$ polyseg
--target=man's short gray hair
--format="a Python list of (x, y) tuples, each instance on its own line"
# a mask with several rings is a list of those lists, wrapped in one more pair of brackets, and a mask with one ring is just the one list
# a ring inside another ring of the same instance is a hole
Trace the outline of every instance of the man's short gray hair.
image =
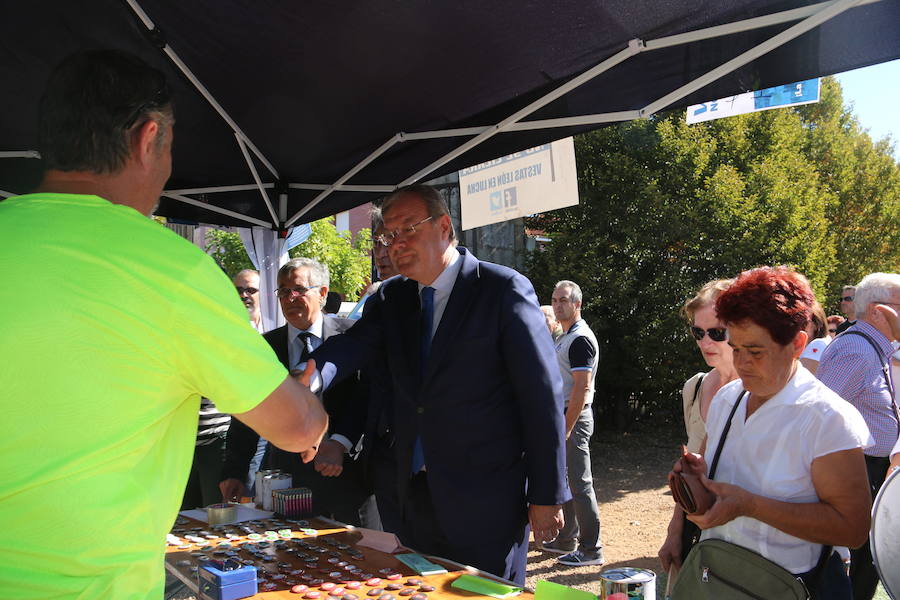
[[(446, 203), (438, 190), (434, 187), (422, 184), (416, 184), (402, 187), (401, 187), (385, 198), (378, 210), (378, 214), (373, 216), (373, 221), (383, 223), (383, 217), (393, 203), (401, 196), (405, 194), (413, 194), (419, 196), (425, 204), (429, 216), (436, 220), (445, 215), (450, 215), (449, 210)], [(449, 242), (454, 245), (458, 244), (454, 226), (451, 217), (450, 222)]]
[(296, 270), (304, 267), (309, 269), (309, 287), (324, 286), (329, 287), (329, 272), (327, 266), (313, 259), (304, 257), (291, 259), (280, 268), (277, 275), (279, 284), (283, 279), (288, 277)]
[(900, 290), (900, 274), (894, 273), (886, 273), (876, 272), (866, 276), (857, 284), (854, 296), (854, 302), (855, 314), (857, 318), (864, 317), (869, 304), (874, 302), (889, 301), (889, 295), (895, 290)]
[(579, 285), (569, 280), (562, 280), (557, 282), (553, 290), (563, 287), (570, 289), (570, 297), (573, 304), (582, 302), (582, 291)]
[(244, 269), (235, 274), (232, 280), (236, 280), (242, 276), (251, 274), (259, 277), (259, 272), (253, 269)]
[(382, 210), (380, 206), (373, 206), (370, 212), (370, 216), (372, 223), (372, 229), (373, 239), (375, 235), (379, 235), (379, 231), (383, 229), (384, 226)]

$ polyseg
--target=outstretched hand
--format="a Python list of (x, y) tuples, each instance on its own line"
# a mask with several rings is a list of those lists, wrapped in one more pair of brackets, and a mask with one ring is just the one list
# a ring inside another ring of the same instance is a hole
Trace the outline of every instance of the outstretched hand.
[(290, 375), (294, 377), (300, 383), (310, 389), (311, 380), (316, 368), (316, 362), (310, 358), (302, 369), (295, 369), (290, 371)]
[(334, 440), (325, 440), (321, 442), (314, 460), (314, 467), (317, 472), (326, 477), (335, 477), (340, 475), (343, 470), (343, 464), (345, 449), (341, 443)]
[(318, 451), (318, 446), (312, 446), (312, 447), (299, 453), (303, 463), (308, 463), (315, 459), (317, 455)]

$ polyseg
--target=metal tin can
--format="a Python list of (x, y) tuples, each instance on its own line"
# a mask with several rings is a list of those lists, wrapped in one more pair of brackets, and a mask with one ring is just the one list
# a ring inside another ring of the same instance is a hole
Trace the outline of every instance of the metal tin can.
[(600, 574), (600, 590), (598, 596), (600, 600), (629, 600), (637, 598), (643, 600), (656, 600), (656, 576), (654, 572), (644, 569), (629, 567), (623, 567), (605, 571)]
[(237, 505), (230, 503), (220, 503), (211, 505), (207, 509), (207, 520), (210, 525), (226, 524), (235, 522), (237, 518)]
[(255, 475), (255, 486), (254, 501), (257, 506), (262, 506), (264, 500), (263, 487), (262, 482), (265, 477), (280, 472), (279, 470), (258, 470)]
[(274, 511), (274, 506), (272, 492), (279, 489), (286, 489), (292, 487), (292, 475), (285, 473), (278, 472), (264, 476), (262, 483), (262, 490), (264, 494), (262, 501), (262, 509), (268, 511)]

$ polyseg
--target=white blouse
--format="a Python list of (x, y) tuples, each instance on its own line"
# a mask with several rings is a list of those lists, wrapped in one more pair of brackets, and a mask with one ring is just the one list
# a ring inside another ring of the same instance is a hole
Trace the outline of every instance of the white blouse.
[[(811, 477), (811, 465), (814, 459), (834, 452), (873, 445), (874, 441), (860, 413), (798, 364), (796, 373), (781, 390), (746, 418), (747, 393), (736, 411), (720, 457), (715, 480), (735, 484), (755, 494), (787, 502), (808, 503), (819, 501)], [(823, 546), (800, 539), (750, 517), (738, 517), (730, 522), (704, 531), (701, 539), (722, 539), (755, 551), (795, 574), (810, 571), (816, 564)], [(712, 401), (708, 414), (706, 460), (710, 466), (730, 412), (743, 389), (741, 380), (736, 380), (721, 388)]]

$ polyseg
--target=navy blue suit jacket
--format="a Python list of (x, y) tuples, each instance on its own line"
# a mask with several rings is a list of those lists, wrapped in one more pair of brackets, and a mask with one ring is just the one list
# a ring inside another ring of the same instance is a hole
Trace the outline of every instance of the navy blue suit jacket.
[(459, 249), (463, 263), (433, 340), (428, 362), (420, 376), (420, 304), (417, 282), (399, 277), (384, 282), (359, 321), (344, 334), (330, 338), (313, 354), (327, 386), (366, 366), (378, 356), (386, 356), (393, 386), (393, 424), (398, 481), (401, 503), (409, 477), (413, 445), (417, 435), (421, 435), (427, 468), (427, 476), (436, 515), (449, 542), (471, 542), (473, 535), (489, 542), (520, 538), (527, 521), (527, 504), (556, 505), (571, 499), (566, 479), (562, 385), (554, 347), (530, 281), (514, 270), (478, 260), (463, 248)]

